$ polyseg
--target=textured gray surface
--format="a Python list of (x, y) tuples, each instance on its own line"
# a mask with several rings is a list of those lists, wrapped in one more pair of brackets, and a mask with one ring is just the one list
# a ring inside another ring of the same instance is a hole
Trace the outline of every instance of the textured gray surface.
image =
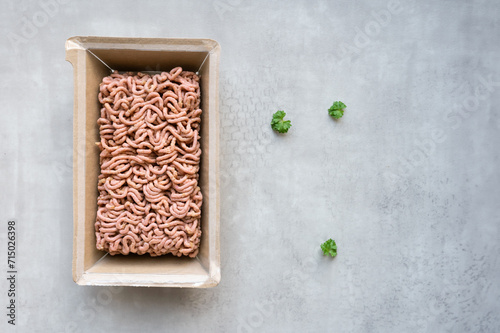
[[(499, 158), (500, 48), (499, 1), (405, 1), (394, 7), (387, 1), (296, 1), (280, 4), (263, 1), (150, 2), (141, 4), (135, 1), (78, 3), (74, 0), (48, 7), (49, 1), (8, 1), (1, 2), (1, 60), (0, 186), (2, 259), (5, 255), (6, 220), (16, 217), (19, 231), (18, 325), (13, 329), (2, 314), (2, 331), (52, 332), (134, 332), (138, 330), (236, 332), (500, 332)], [(222, 47), (221, 74), (221, 170), (222, 282), (217, 288), (206, 290), (77, 287), (71, 277), (72, 226), (72, 115), (73, 89), (71, 65), (64, 61), (64, 41), (74, 35), (161, 37), (201, 37), (217, 39)], [(294, 126), (286, 136), (276, 135), (268, 128), (272, 112), (283, 108)], [(318, 245), (330, 237), (336, 238), (340, 253), (334, 261), (322, 256)], [(349, 106), (343, 119), (337, 122), (330, 119), (325, 110), (338, 98)], [(6, 279), (1, 278), (1, 304), (7, 304)], [(392, 9), (391, 18), (382, 15), (380, 25), (371, 11), (379, 13)]]

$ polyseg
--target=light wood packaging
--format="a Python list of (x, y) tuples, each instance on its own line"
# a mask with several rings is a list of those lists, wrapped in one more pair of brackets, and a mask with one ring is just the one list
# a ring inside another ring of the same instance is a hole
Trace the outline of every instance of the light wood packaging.
[[(80, 285), (103, 285), (173, 287), (214, 287), (220, 282), (219, 209), (219, 143), (218, 88), (220, 46), (216, 41), (205, 39), (175, 39), (84, 37), (72, 37), (66, 41), (66, 58), (74, 67), (74, 129), (73, 184), (74, 231), (73, 240), (73, 280)], [(100, 141), (97, 120), (100, 114), (100, 106), (97, 96), (102, 78), (110, 74), (110, 69), (121, 71), (167, 71), (178, 66), (190, 71), (199, 72), (200, 77), (202, 118), (201, 123), (201, 156), (199, 184), (203, 194), (203, 201), (201, 222), (202, 236), (199, 254), (195, 259), (168, 255), (153, 258), (148, 255), (112, 256), (96, 249), (94, 225), (97, 211), (97, 178), (100, 172), (99, 150), (94, 142)]]

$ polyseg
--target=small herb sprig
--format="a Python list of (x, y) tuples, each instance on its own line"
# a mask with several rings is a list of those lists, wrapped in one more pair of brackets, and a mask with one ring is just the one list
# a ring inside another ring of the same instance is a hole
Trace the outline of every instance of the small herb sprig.
[(334, 119), (338, 119), (342, 117), (344, 113), (344, 108), (345, 110), (346, 106), (343, 102), (339, 101), (335, 101), (332, 106), (328, 109), (329, 115), (333, 117)]
[(287, 133), (288, 131), (291, 126), (291, 121), (289, 120), (285, 121), (284, 118), (286, 115), (285, 111), (279, 110), (273, 114), (273, 119), (272, 117), (271, 125), (272, 129), (280, 133)]
[(321, 248), (323, 252), (324, 255), (330, 255), (331, 257), (335, 257), (337, 254), (337, 247), (336, 242), (332, 239), (330, 238), (322, 244), (321, 243)]

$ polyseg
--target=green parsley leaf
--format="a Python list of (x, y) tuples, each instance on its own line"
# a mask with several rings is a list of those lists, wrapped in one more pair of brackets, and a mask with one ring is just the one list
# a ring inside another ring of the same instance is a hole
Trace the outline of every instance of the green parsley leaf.
[(333, 257), (335, 257), (337, 254), (337, 247), (336, 242), (332, 239), (330, 239), (328, 240), (322, 244), (321, 243), (321, 248), (324, 254), (325, 255), (329, 255)]
[(283, 119), (286, 115), (285, 111), (280, 110), (273, 114), (272, 122), (271, 120), (271, 125), (272, 129), (280, 133), (287, 133), (289, 129), (291, 126), (291, 122), (290, 120), (284, 121)]
[(346, 105), (343, 103), (339, 101), (335, 101), (332, 106), (328, 109), (329, 115), (336, 119), (338, 119), (342, 117), (344, 113), (344, 109), (346, 108)]

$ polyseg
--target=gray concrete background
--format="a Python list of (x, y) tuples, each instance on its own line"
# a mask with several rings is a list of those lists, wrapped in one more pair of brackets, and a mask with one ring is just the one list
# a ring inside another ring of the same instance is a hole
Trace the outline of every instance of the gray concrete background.
[[(173, 2), (101, 1), (8, 1), (1, 1), (1, 42), (0, 203), (2, 263), (6, 261), (6, 223), (10, 217), (18, 220), (18, 315), (15, 329), (6, 323), (7, 279), (1, 278), (2, 332), (131, 332), (142, 331), (268, 332), (500, 332), (499, 191), (500, 97), (500, 1), (486, 1), (385, 1), (292, 1), (286, 2), (222, 0)], [(73, 82), (71, 65), (64, 61), (64, 40), (75, 35), (214, 38), (222, 45), (220, 85), (222, 201), (221, 216), (222, 280), (218, 288), (201, 290), (78, 287), (71, 278), (72, 224), (72, 126)], [(271, 114), (280, 108), (286, 111), (294, 126), (283, 137), (270, 131)], [(319, 244), (332, 236), (338, 242), (339, 254), (334, 260), (321, 256)], [(334, 100), (342, 100), (348, 107), (341, 121), (333, 121), (326, 112)]]

